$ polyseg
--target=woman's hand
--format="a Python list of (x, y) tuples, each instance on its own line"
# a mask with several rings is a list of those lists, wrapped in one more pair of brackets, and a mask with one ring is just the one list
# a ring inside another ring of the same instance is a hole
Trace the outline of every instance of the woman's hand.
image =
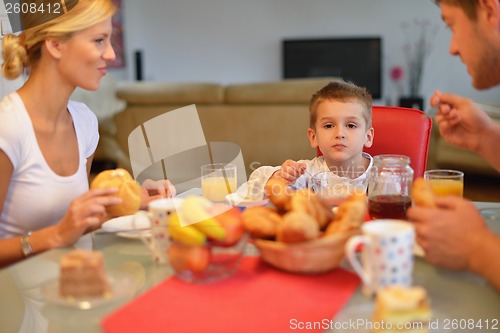
[(106, 212), (106, 206), (118, 204), (123, 200), (113, 194), (117, 193), (117, 188), (100, 188), (98, 189), (92, 189), (72, 201), (62, 220), (55, 227), (56, 233), (54, 242), (56, 247), (68, 246), (74, 244), (83, 234), (100, 228), (102, 224), (110, 218)]
[(141, 206), (142, 209), (146, 208), (149, 202), (157, 199), (164, 198), (175, 197), (176, 193), (176, 190), (169, 180), (159, 180), (155, 181), (150, 179), (147, 179), (142, 183)]

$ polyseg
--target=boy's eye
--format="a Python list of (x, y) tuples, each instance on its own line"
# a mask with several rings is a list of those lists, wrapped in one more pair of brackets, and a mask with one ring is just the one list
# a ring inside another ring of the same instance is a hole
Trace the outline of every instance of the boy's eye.
[(349, 128), (357, 128), (357, 125), (355, 124), (351, 124), (353, 123), (349, 124), (346, 126)]
[(323, 125), (323, 127), (329, 129), (327, 128), (331, 128), (334, 126), (331, 124), (327, 124)]

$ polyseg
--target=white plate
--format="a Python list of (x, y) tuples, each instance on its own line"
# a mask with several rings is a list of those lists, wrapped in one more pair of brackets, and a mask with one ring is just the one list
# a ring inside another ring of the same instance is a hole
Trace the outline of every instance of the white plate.
[(202, 195), (202, 191), (201, 188), (193, 188), (181, 193), (180, 193), (175, 196), (178, 198), (183, 198), (194, 195), (196, 196), (200, 196)]
[(126, 297), (131, 297), (136, 293), (137, 285), (133, 276), (127, 273), (119, 271), (115, 271), (109, 270), (107, 276), (111, 289), (110, 294), (102, 297), (88, 297), (82, 298), (64, 297), (59, 294), (59, 279), (57, 278), (48, 282), (42, 286), (42, 295), (47, 303), (85, 310), (93, 308), (107, 304)]
[(151, 231), (149, 230), (129, 230), (125, 231), (117, 232), (116, 235), (123, 238), (132, 239), (136, 239), (147, 238), (151, 236)]
[[(100, 232), (108, 232), (112, 233), (135, 230), (133, 222), (134, 215), (128, 215), (111, 219), (102, 224)], [(147, 229), (151, 227), (149, 219), (145, 216), (141, 215), (138, 215), (135, 222), (137, 229)]]
[(233, 193), (226, 196), (226, 201), (231, 204), (234, 204), (239, 207), (245, 207), (264, 206), (268, 204), (270, 199), (266, 198), (258, 200), (250, 200), (243, 198), (236, 193)]

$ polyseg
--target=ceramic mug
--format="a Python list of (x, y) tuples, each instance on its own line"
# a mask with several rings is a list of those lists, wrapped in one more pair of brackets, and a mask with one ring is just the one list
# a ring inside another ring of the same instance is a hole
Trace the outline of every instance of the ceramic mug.
[[(415, 231), (414, 227), (411, 223), (401, 220), (382, 219), (382, 220), (371, 221), (363, 224), (362, 229), (362, 235), (352, 237), (346, 244), (346, 255), (353, 268), (361, 278), (363, 283), (363, 292), (367, 295), (373, 295), (381, 288), (388, 285), (394, 285), (411, 286), (412, 282), (413, 262), (413, 249), (415, 241)], [(356, 251), (360, 245), (363, 245), (361, 256), (361, 263), (357, 260)]]
[(139, 211), (134, 216), (133, 223), (135, 230), (141, 224), (137, 222), (142, 218), (149, 218), (151, 226), (150, 233), (139, 233), (141, 239), (151, 252), (154, 262), (160, 264), (164, 264), (168, 263), (167, 251), (170, 241), (167, 226), (171, 215), (175, 212), (180, 211), (183, 199), (179, 198), (165, 198), (151, 201), (148, 205), (148, 211)]

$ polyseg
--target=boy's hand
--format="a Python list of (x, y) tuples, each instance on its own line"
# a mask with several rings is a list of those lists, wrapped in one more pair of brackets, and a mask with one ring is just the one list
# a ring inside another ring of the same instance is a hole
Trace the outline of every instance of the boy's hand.
[(304, 163), (298, 163), (292, 160), (286, 160), (282, 165), (280, 170), (276, 171), (273, 177), (283, 178), (289, 185), (294, 184), (299, 177), (305, 172), (306, 166)]

